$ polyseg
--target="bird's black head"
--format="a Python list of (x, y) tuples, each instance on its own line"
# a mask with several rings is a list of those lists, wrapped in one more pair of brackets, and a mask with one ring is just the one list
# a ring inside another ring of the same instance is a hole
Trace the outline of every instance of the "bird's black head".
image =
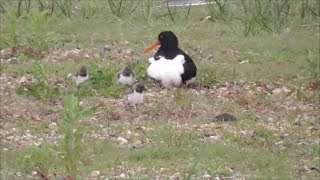
[(78, 75), (83, 77), (87, 76), (87, 70), (86, 66), (82, 66), (80, 70), (77, 74)]
[(163, 50), (173, 50), (178, 49), (178, 40), (175, 34), (171, 31), (162, 31), (158, 36), (158, 41), (154, 43), (150, 46), (144, 50), (144, 54), (155, 48), (156, 46), (160, 45), (160, 49)]
[(140, 83), (136, 83), (134, 86), (135, 91), (139, 93), (141, 93), (146, 90), (145, 86), (144, 85)]
[(158, 39), (159, 43), (160, 44), (162, 49), (174, 49), (178, 47), (178, 40), (176, 35), (171, 31), (164, 31), (162, 32), (158, 35)]
[(122, 72), (122, 75), (128, 77), (131, 75), (132, 71), (131, 67), (130, 66), (126, 66), (126, 68), (125, 66)]

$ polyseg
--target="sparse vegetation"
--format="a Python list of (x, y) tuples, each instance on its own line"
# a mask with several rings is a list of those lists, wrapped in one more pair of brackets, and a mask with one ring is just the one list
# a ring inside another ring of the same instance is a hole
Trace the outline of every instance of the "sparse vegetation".
[[(286, 0), (258, 0), (254, 1), (208, 0), (209, 4), (201, 6), (170, 7), (158, 0), (137, 1), (133, 0), (79, 1), (64, 0), (38, 1), (24, 0), (10, 1), (0, 0), (0, 41), (1, 101), (0, 112), (1, 128), (0, 179), (30, 179), (60, 176), (76, 179), (121, 179), (140, 179), (180, 177), (184, 179), (213, 178), (219, 177), (253, 179), (320, 179), (319, 161), (320, 107), (319, 1), (313, 0), (290, 1)], [(198, 68), (197, 86), (193, 88), (173, 90), (165, 90), (152, 86), (145, 74), (148, 56), (142, 54), (144, 48), (155, 40), (161, 30), (173, 30), (178, 36), (180, 45), (194, 60)], [(139, 80), (147, 85), (146, 102), (133, 112), (125, 111), (122, 95), (127, 88), (116, 84), (116, 74), (126, 64), (131, 64)], [(88, 66), (89, 80), (76, 87), (71, 76), (83, 65)], [(226, 111), (237, 117), (236, 121), (218, 122), (213, 117)], [(98, 51), (106, 45), (110, 49), (100, 56)]]

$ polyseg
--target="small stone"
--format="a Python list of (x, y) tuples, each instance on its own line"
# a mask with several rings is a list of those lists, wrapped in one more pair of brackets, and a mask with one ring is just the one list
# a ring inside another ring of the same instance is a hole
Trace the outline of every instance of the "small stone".
[(53, 129), (57, 127), (57, 123), (56, 122), (52, 122), (51, 124), (50, 122), (49, 129)]
[(173, 175), (169, 177), (169, 180), (179, 180), (179, 173), (177, 173), (173, 174)]
[(211, 135), (213, 136), (209, 136), (209, 138), (215, 141), (217, 141), (221, 139), (221, 136), (217, 135)]
[(249, 63), (249, 60), (242, 60), (242, 62), (241, 60), (239, 64), (245, 64)]
[(142, 141), (138, 139), (139, 140), (136, 140), (133, 144), (133, 148), (138, 148), (143, 146), (143, 145)]
[(6, 138), (8, 139), (6, 140), (12, 140), (16, 137), (12, 136), (10, 136)]
[(285, 87), (280, 87), (282, 88), (277, 88), (272, 91), (273, 94), (281, 94), (290, 92), (290, 90)]
[(90, 177), (93, 178), (97, 178), (99, 176), (100, 172), (101, 171), (94, 170), (96, 171), (92, 171), (90, 174)]
[(122, 173), (121, 175), (120, 173), (120, 178), (125, 179), (126, 177), (126, 175)]
[(120, 143), (120, 144), (124, 145), (122, 144), (127, 144), (128, 142), (128, 140), (122, 137), (118, 137), (118, 139), (117, 139)]
[(21, 83), (22, 84), (27, 82), (28, 81), (26, 77), (24, 76), (19, 79), (19, 83)]
[(207, 174), (204, 174), (202, 177), (202, 179), (206, 180), (210, 180), (211, 179), (211, 175)]
[(16, 57), (15, 57), (8, 59), (8, 62), (12, 64), (17, 64), (17, 62), (18, 62)]
[(221, 114), (215, 117), (216, 120), (221, 121), (233, 121), (237, 120), (233, 115), (226, 113), (222, 113), (224, 114)]
[(303, 105), (299, 106), (299, 109), (303, 111), (312, 111), (314, 109), (313, 106), (309, 105)]
[(203, 18), (203, 21), (213, 20), (214, 19), (210, 16), (207, 16)]

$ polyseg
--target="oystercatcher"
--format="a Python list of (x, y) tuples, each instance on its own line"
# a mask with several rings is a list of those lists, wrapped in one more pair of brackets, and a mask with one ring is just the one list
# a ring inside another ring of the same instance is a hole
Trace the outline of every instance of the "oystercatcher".
[(75, 76), (73, 76), (73, 79), (77, 85), (81, 84), (82, 83), (88, 79), (89, 79), (88, 71), (86, 66), (82, 66), (80, 70), (80, 71), (77, 72)]
[(178, 47), (178, 39), (176, 35), (171, 31), (162, 31), (158, 36), (158, 41), (153, 44), (144, 51), (145, 54), (160, 44), (159, 48), (153, 57), (149, 58), (150, 65), (147, 70), (147, 75), (153, 79), (161, 82), (164, 87), (169, 88), (174, 87), (178, 87), (184, 84), (188, 84), (194, 81), (197, 74), (197, 70), (196, 66), (190, 57)]
[(137, 104), (139, 104), (143, 103), (144, 99), (144, 92), (146, 89), (144, 85), (141, 83), (137, 82), (131, 87), (130, 87), (124, 96), (124, 98), (126, 105), (130, 110), (132, 106), (136, 106), (137, 108)]
[(132, 86), (134, 84), (135, 80), (135, 76), (130, 66), (125, 66), (119, 73), (118, 71), (117, 78), (117, 83), (120, 83), (124, 85)]

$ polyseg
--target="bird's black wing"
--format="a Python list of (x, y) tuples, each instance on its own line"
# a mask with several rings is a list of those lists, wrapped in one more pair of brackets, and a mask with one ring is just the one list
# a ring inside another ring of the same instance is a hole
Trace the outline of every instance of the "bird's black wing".
[(182, 51), (181, 50), (181, 54), (184, 55), (185, 59), (186, 62), (183, 64), (184, 70), (184, 74), (180, 77), (182, 77), (182, 81), (184, 82), (188, 80), (189, 80), (197, 75), (197, 68), (190, 56), (189, 56), (185, 53)]

